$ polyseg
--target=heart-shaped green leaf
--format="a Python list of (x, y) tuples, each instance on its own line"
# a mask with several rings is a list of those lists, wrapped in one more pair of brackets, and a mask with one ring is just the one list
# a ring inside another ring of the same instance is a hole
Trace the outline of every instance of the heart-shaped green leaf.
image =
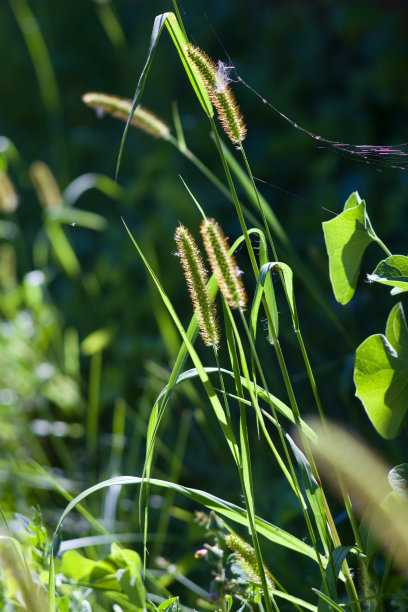
[(379, 263), (373, 273), (367, 276), (368, 280), (371, 282), (377, 282), (394, 287), (391, 291), (391, 295), (408, 291), (408, 257), (401, 255), (393, 255)]
[(354, 192), (346, 201), (343, 212), (332, 220), (323, 223), (323, 229), (326, 246), (329, 257), (329, 268), (330, 278), (336, 300), (342, 304), (346, 304), (354, 294), (360, 270), (362, 257), (368, 245), (376, 238), (367, 215), (365, 201), (361, 199), (358, 193)]
[(408, 352), (408, 329), (402, 304), (400, 301), (393, 308), (388, 318), (386, 326), (386, 337), (398, 353), (404, 352)]
[(382, 334), (376, 334), (369, 337), (358, 347), (355, 357), (354, 380), (356, 387), (356, 394), (362, 402), (366, 411), (376, 430), (384, 437), (389, 439), (394, 438), (398, 435), (408, 408), (408, 329), (406, 323), (402, 304), (398, 303), (393, 308), (387, 321), (386, 336)]
[(394, 467), (390, 471), (388, 475), (388, 480), (392, 488), (395, 492), (400, 497), (406, 501), (408, 501), (408, 464), (404, 463)]

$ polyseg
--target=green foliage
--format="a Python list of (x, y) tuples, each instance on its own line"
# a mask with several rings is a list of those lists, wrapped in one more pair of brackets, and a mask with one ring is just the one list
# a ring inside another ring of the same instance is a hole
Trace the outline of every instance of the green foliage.
[(115, 591), (123, 594), (127, 601), (131, 602), (137, 609), (143, 610), (146, 604), (146, 595), (141, 574), (142, 563), (139, 556), (135, 551), (122, 548), (112, 543), (110, 554), (105, 558), (94, 561), (85, 557), (76, 550), (69, 551), (63, 554), (62, 559), (58, 566), (58, 571), (61, 571), (66, 578), (71, 579), (77, 584), (99, 590)]
[[(388, 318), (385, 335), (375, 334), (364, 340), (357, 349), (355, 356), (354, 379), (357, 397), (361, 400), (368, 415), (375, 428), (383, 437), (392, 439), (400, 433), (408, 408), (407, 394), (408, 384), (408, 330), (405, 319), (402, 302), (394, 306)], [(346, 304), (353, 296), (358, 278), (363, 254), (369, 242), (376, 241), (390, 256), (378, 264), (373, 273), (367, 277), (370, 282), (377, 282), (393, 287), (391, 295), (402, 293), (408, 289), (408, 258), (401, 255), (391, 255), (388, 250), (374, 232), (366, 211), (366, 204), (355, 191), (346, 202), (343, 213), (331, 221), (323, 224), (327, 250), (329, 255), (330, 276), (334, 293), (339, 303)]]
[(392, 488), (400, 497), (406, 501), (408, 501), (408, 464), (405, 463), (394, 467), (391, 469), (388, 475), (388, 479), (390, 484)]
[(408, 409), (408, 347), (406, 341), (408, 333), (402, 303), (398, 303), (393, 308), (387, 320), (386, 334), (376, 334), (369, 337), (356, 349), (354, 379), (356, 386), (356, 394), (362, 401), (366, 411), (377, 431), (385, 438), (394, 438), (399, 434)]
[(376, 238), (366, 211), (366, 204), (355, 191), (346, 201), (343, 212), (330, 221), (323, 222), (323, 229), (329, 261), (330, 278), (336, 300), (342, 304), (347, 304), (354, 295), (359, 275), (362, 258), (366, 249)]
[(391, 295), (399, 294), (408, 291), (408, 257), (401, 255), (393, 255), (379, 263), (373, 273), (368, 275), (367, 279), (371, 282), (376, 282), (393, 287), (391, 291)]
[[(364, 423), (349, 392), (350, 377), (345, 372), (348, 347), (369, 323), (376, 326), (375, 306), (366, 307), (371, 286), (362, 287), (354, 312), (333, 310), (324, 283), (326, 275), (317, 227), (322, 215), (321, 202), (333, 204), (350, 185), (363, 186), (369, 202), (382, 202), (375, 218), (384, 233), (397, 218), (403, 240), (403, 179), (396, 177), (392, 189), (385, 173), (379, 179), (370, 168), (353, 171), (338, 157), (314, 149), (314, 143), (286, 122), (260, 129), (260, 98), (243, 96), (249, 127), (248, 150), (230, 151), (221, 141), (206, 88), (187, 56), (188, 38), (175, 0), (174, 11), (156, 16), (146, 61), (132, 101), (123, 101), (121, 120), (128, 118), (119, 153), (123, 188), (102, 172), (111, 175), (118, 144), (113, 121), (95, 125), (78, 100), (98, 79), (92, 55), (104, 66), (102, 86), (125, 91), (141, 57), (131, 38), (137, 19), (137, 40), (143, 41), (143, 13), (151, 24), (154, 0), (127, 14), (124, 2), (82, 2), (80, 18), (74, 5), (62, 4), (50, 23), (46, 1), (11, 0), (0, 7), (0, 40), (5, 42), (6, 72), (15, 91), (7, 123), (26, 159), (44, 159), (28, 166), (9, 138), (0, 137), (0, 383), (1, 440), (0, 475), (5, 535), (1, 535), (0, 609), (10, 612), (80, 612), (213, 609), (225, 612), (347, 609), (351, 612), (393, 610), (406, 602), (406, 464), (394, 467), (385, 483), (385, 470), (325, 418), (325, 410), (352, 416), (355, 427)], [(245, 274), (241, 279), (252, 302), (249, 312), (231, 311), (212, 277), (206, 289), (213, 300), (222, 300), (223, 341), (214, 353), (196, 343), (197, 323), (177, 275), (177, 262), (168, 256), (177, 218), (197, 229), (196, 213), (176, 177), (181, 171), (189, 196), (197, 190), (202, 216), (216, 214), (231, 237), (241, 231), (231, 249)], [(385, 335), (371, 336), (357, 349), (355, 367), (356, 392), (378, 432), (389, 439), (399, 434), (406, 416), (408, 331), (401, 303), (389, 315)], [(367, 280), (392, 286), (392, 295), (407, 291), (408, 257), (391, 254), (373, 230), (364, 201), (354, 191), (338, 217), (323, 224), (333, 291), (338, 302), (345, 305), (354, 296), (365, 251), (373, 240), (388, 254)], [(245, 60), (231, 47), (238, 66), (248, 61), (252, 83), (260, 87), (264, 33), (280, 42), (269, 69), (276, 78), (273, 103), (296, 104), (296, 115), (312, 107), (302, 80), (279, 59), (281, 54), (307, 68), (307, 45), (289, 33), (301, 14), (294, 5), (287, 14), (282, 4), (269, 23), (267, 10), (253, 13), (254, 22), (263, 15)], [(342, 62), (331, 61), (324, 82), (338, 78), (352, 48), (367, 45), (375, 72), (353, 85), (345, 69), (345, 81), (358, 100), (364, 94), (366, 116), (372, 98), (384, 109), (391, 69), (377, 39), (378, 11), (371, 9), (363, 36), (358, 0), (347, 7), (318, 6), (342, 43)], [(326, 60), (321, 24), (313, 31), (307, 7), (300, 21), (302, 36), (313, 34), (311, 89), (316, 122), (325, 130), (350, 128), (364, 142), (372, 139), (356, 109), (339, 109), (338, 82), (326, 120), (319, 124), (316, 81)], [(134, 134), (130, 163), (122, 156), (127, 129), (143, 93), (157, 106), (178, 96), (181, 110), (173, 110), (176, 134), (151, 143)], [(308, 195), (298, 215), (299, 199), (281, 201), (285, 188), (274, 199), (280, 220), (258, 188), (248, 161), (258, 151), (256, 174)], [(24, 52), (20, 52), (10, 18), (24, 38), (38, 83), (42, 108), (21, 84)], [(224, 538), (233, 531), (224, 519), (242, 532), (247, 558), (227, 554)], [(241, 4), (228, 1), (214, 9), (229, 16), (220, 38), (230, 51), (233, 13), (238, 16)], [(322, 471), (330, 482), (339, 482), (347, 517), (334, 520), (339, 508), (327, 498)], [(192, 552), (203, 538), (203, 526), (193, 522), (192, 510), (198, 506), (208, 507), (207, 540), (195, 562)], [(161, 55), (145, 87), (164, 25), (176, 52)], [(223, 63), (213, 67), (215, 90), (240, 76)], [(209, 120), (219, 158), (195, 114), (201, 107)], [(90, 14), (113, 49), (108, 53), (90, 25)], [(317, 408), (323, 424), (304, 422), (303, 415)], [(137, 249), (149, 275), (148, 290), (133, 247)], [(176, 72), (182, 66), (192, 86), (186, 91)], [(362, 519), (370, 534), (360, 530), (360, 510), (372, 506)], [(233, 222), (227, 205), (233, 202), (240, 223)], [(169, 143), (181, 156), (169, 164)], [(359, 564), (358, 575), (349, 569), (348, 558)], [(70, 130), (68, 139), (63, 132), (63, 112)], [(118, 217), (125, 215), (129, 242)], [(194, 140), (200, 159), (185, 143)], [(45, 517), (28, 509), (38, 503)], [(72, 83), (63, 80), (72, 63)], [(198, 557), (208, 562), (208, 573), (198, 564)], [(50, 143), (45, 142), (44, 123), (49, 126)], [(66, 40), (73, 19), (75, 38)], [(51, 543), (45, 525), (55, 532)], [(311, 359), (305, 348), (312, 338)], [(373, 92), (364, 90), (372, 77)], [(71, 53), (58, 55), (59, 45)], [(86, 210), (76, 209), (80, 197)]]

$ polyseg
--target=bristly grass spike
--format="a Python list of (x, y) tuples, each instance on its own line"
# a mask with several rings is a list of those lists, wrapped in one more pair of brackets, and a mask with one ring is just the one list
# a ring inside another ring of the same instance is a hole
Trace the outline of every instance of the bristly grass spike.
[[(82, 100), (88, 106), (95, 109), (99, 117), (105, 113), (122, 120), (127, 121), (132, 108), (132, 101), (108, 94), (100, 93), (90, 92), (83, 95)], [(157, 138), (168, 139), (170, 134), (170, 127), (153, 113), (140, 105), (138, 105), (134, 113), (130, 122), (133, 126), (137, 127), (152, 136)]]
[(213, 219), (209, 218), (202, 221), (200, 229), (204, 244), (212, 270), (217, 279), (220, 289), (231, 308), (244, 310), (247, 302), (247, 298), (241, 278), (242, 273), (239, 269), (233, 256), (229, 254), (229, 249), (226, 237), (218, 223)]
[(239, 145), (246, 138), (246, 127), (241, 112), (229, 85), (228, 67), (222, 62), (218, 62), (218, 66), (199, 48), (190, 43), (186, 48), (186, 54), (191, 63), (192, 67), (198, 72), (205, 86), (212, 103), (217, 110), (218, 117), (226, 134), (235, 145)]
[(192, 301), (203, 341), (206, 346), (212, 346), (216, 349), (219, 344), (219, 332), (216, 317), (215, 305), (210, 299), (207, 288), (208, 273), (204, 266), (201, 254), (192, 236), (186, 227), (180, 224), (177, 228), (174, 236), (177, 246)]

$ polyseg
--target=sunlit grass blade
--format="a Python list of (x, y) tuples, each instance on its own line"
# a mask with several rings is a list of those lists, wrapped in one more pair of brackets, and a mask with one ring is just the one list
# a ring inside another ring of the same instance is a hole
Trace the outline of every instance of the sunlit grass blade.
[(300, 493), (296, 486), (290, 473), (275, 446), (266, 428), (262, 413), (259, 407), (258, 400), (250, 383), (250, 379), (249, 370), (244, 350), (239, 333), (230, 309), (227, 307), (225, 310), (228, 316), (228, 321), (232, 328), (234, 333), (235, 340), (237, 344), (243, 374), (246, 381), (246, 385), (251, 397), (254, 409), (266, 439), (279, 465), (290, 485), (298, 498)]
[[(248, 526), (248, 519), (245, 509), (204, 491), (183, 486), (179, 484), (153, 478), (149, 481), (151, 486), (158, 486), (171, 489), (204, 506), (240, 525)], [(316, 561), (315, 551), (309, 545), (284, 530), (257, 516), (255, 522), (257, 532), (268, 540)], [(100, 490), (110, 486), (139, 485), (144, 484), (144, 478), (132, 476), (119, 476), (98, 483), (82, 492), (70, 502), (61, 515), (53, 535), (52, 542), (54, 553), (59, 539), (63, 522), (69, 513), (88, 496)], [(326, 559), (322, 556), (321, 561), (326, 567)]]
[(102, 231), (106, 229), (108, 224), (106, 218), (99, 214), (74, 208), (64, 206), (45, 211), (45, 216), (52, 221), (55, 221), (59, 223), (91, 229), (95, 231)]
[(319, 602), (322, 602), (327, 605), (323, 608), (322, 607), (318, 608), (319, 612), (320, 612), (320, 609), (325, 610), (329, 609), (331, 610), (335, 610), (338, 612), (344, 612), (344, 608), (339, 605), (324, 593), (316, 588), (312, 588), (312, 592), (313, 591), (317, 594), (319, 598)]
[[(283, 402), (271, 393), (266, 391), (262, 386), (255, 384), (250, 379), (249, 386), (259, 398), (275, 408), (280, 413), (292, 423), (296, 423), (292, 410)], [(176, 380), (174, 386), (180, 384), (184, 381), (198, 377), (198, 371), (194, 368), (186, 371), (179, 375)], [(317, 436), (305, 421), (301, 420), (301, 427), (305, 434), (313, 441), (317, 440)], [(156, 405), (165, 397), (168, 391), (169, 384), (164, 387), (156, 401)], [(217, 374), (220, 370), (215, 367), (204, 367), (205, 371), (209, 374)], [(221, 373), (236, 379), (234, 372), (224, 368), (220, 368)], [(240, 381), (243, 387), (248, 389), (248, 382), (244, 376), (240, 376)]]
[(174, 13), (169, 12), (158, 15), (155, 19), (151, 36), (147, 59), (139, 80), (133, 99), (132, 106), (123, 134), (118, 157), (115, 175), (117, 179), (124, 145), (131, 119), (135, 110), (141, 99), (147, 78), (158, 42), (164, 26), (166, 25), (175, 46), (179, 54), (186, 72), (199, 100), (208, 116), (212, 116), (213, 112), (210, 100), (204, 86), (194, 73), (186, 58), (185, 49), (188, 41), (175, 16)]
[(313, 612), (318, 612), (318, 608), (315, 605), (305, 601), (304, 600), (276, 589), (273, 592), (274, 596), (281, 599), (291, 602), (295, 607), (299, 606), (304, 609)]
[(96, 189), (110, 198), (114, 200), (118, 200), (124, 195), (125, 191), (121, 186), (117, 184), (109, 177), (102, 174), (88, 173), (79, 176), (70, 182), (62, 194), (63, 201), (68, 205), (72, 205), (87, 191), (91, 189)]
[[(273, 606), (276, 609), (273, 596), (270, 592), (271, 585), (268, 580), (256, 529), (255, 524), (255, 506), (253, 482), (250, 451), (245, 404), (239, 399), (240, 418), (239, 423), (241, 455), (241, 467), (240, 474), (241, 484), (248, 515), (249, 529), (251, 536), (256, 559), (257, 573), (261, 580), (262, 588), (266, 609), (271, 610)], [(239, 362), (235, 344), (233, 331), (228, 319), (225, 315), (228, 305), (225, 297), (223, 301), (225, 325), (229, 353), (232, 366), (236, 390), (239, 398), (243, 398), (243, 391), (240, 379)], [(222, 375), (220, 371), (220, 378), (224, 390)]]
[(321, 488), (315, 478), (309, 462), (301, 450), (297, 446), (289, 435), (285, 435), (290, 445), (298, 467), (301, 479), (318, 531), (326, 553), (329, 554), (329, 547), (331, 547), (330, 537), (328, 531), (325, 507), (324, 507)]
[(75, 279), (79, 277), (81, 269), (79, 261), (66, 236), (62, 228), (58, 222), (48, 220), (45, 224), (46, 233), (52, 246), (57, 261), (68, 277)]
[[(352, 551), (352, 546), (343, 546), (335, 548), (331, 553), (329, 561), (326, 568), (326, 584), (328, 585), (330, 597), (338, 601), (337, 583), (340, 578), (344, 581), (344, 576), (341, 572), (341, 567), (349, 552)], [(318, 608), (319, 612), (331, 612), (331, 607), (323, 601), (319, 601), (319, 605)], [(322, 584), (321, 591), (323, 590), (325, 584)]]

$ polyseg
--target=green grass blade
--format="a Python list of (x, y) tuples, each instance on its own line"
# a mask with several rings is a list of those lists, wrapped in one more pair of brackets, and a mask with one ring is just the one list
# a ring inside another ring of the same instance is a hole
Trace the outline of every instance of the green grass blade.
[(311, 589), (317, 594), (320, 599), (319, 601), (323, 601), (328, 604), (329, 604), (327, 609), (339, 611), (337, 612), (344, 612), (344, 607), (341, 607), (329, 597), (321, 591), (315, 588)]
[(95, 9), (108, 38), (116, 52), (120, 55), (128, 50), (128, 47), (126, 37), (115, 10), (114, 9), (113, 2), (94, 3)]
[(167, 28), (178, 52), (189, 79), (191, 83), (199, 101), (208, 117), (212, 117), (214, 113), (212, 105), (206, 89), (200, 76), (196, 70), (192, 67), (185, 54), (185, 46), (189, 43), (186, 35), (181, 28), (176, 18), (173, 13), (169, 13), (166, 23)]
[(286, 433), (286, 438), (290, 445), (298, 467), (302, 482), (320, 537), (325, 549), (326, 554), (328, 554), (330, 544), (327, 526), (326, 513), (322, 497), (322, 493), (318, 483), (314, 476), (309, 462), (302, 451), (298, 447), (290, 436)]
[(72, 205), (88, 190), (93, 188), (98, 190), (102, 193), (114, 200), (120, 199), (124, 194), (124, 189), (113, 181), (110, 177), (102, 174), (92, 173), (86, 173), (76, 178), (67, 186), (62, 195), (63, 201), (68, 205)]
[[(272, 331), (268, 320), (269, 337), (272, 342), (273, 333), (277, 339), (279, 335), (279, 316), (271, 277), (269, 274), (264, 284), (264, 292), (266, 301), (269, 307), (269, 310), (273, 325), (273, 331)], [(259, 262), (261, 267), (269, 262), (266, 238), (264, 234), (261, 230), (259, 233), (260, 240), (259, 249)]]
[(160, 283), (125, 223), (125, 227), (132, 241), (144, 263), (159, 292), (161, 297), (179, 332), (185, 344), (189, 354), (198, 372), (201, 381), (205, 389), (221, 427), (235, 461), (238, 462), (239, 454), (239, 450), (232, 430), (229, 424), (223, 408), (212, 384), (203, 366), (199, 357), (187, 335), (168, 297), (164, 291)]
[(79, 261), (66, 236), (61, 226), (58, 222), (45, 219), (45, 230), (54, 252), (57, 261), (68, 277), (75, 279), (79, 277), (81, 270)]
[(317, 612), (317, 608), (316, 606), (305, 601), (297, 597), (291, 595), (282, 591), (274, 590), (273, 595), (279, 598), (283, 599), (292, 603), (296, 606), (299, 606), (303, 608), (312, 612)]
[(230, 323), (232, 327), (237, 345), (241, 363), (241, 367), (243, 372), (246, 383), (246, 387), (250, 394), (252, 403), (263, 432), (266, 439), (280, 467), (294, 492), (298, 496), (298, 491), (290, 473), (282, 459), (266, 428), (262, 413), (259, 407), (258, 400), (251, 384), (248, 367), (241, 339), (233, 317), (230, 308), (226, 307), (226, 311)]
[[(287, 235), (278, 220), (270, 205), (260, 193), (258, 192), (262, 208), (263, 209), (270, 228), (281, 244), (282, 253), (286, 255), (298, 276), (316, 301), (321, 307), (325, 313), (335, 326), (348, 338), (347, 330), (343, 328), (338, 319), (329, 305), (325, 296), (306, 265), (302, 261), (296, 253)], [(223, 143), (223, 151), (230, 167), (240, 183), (253, 206), (259, 211), (259, 206), (254, 191), (253, 186), (249, 178), (227, 147)]]
[(124, 146), (131, 119), (141, 99), (147, 78), (153, 59), (157, 44), (164, 26), (166, 26), (177, 50), (179, 54), (190, 81), (203, 108), (208, 116), (212, 116), (213, 112), (212, 105), (203, 83), (196, 73), (191, 68), (190, 63), (186, 60), (185, 48), (188, 43), (187, 37), (181, 28), (174, 14), (175, 13), (167, 12), (156, 16), (154, 21), (146, 63), (140, 76), (136, 90), (132, 102), (132, 107), (123, 134), (118, 157), (115, 176), (117, 178)]
[[(151, 479), (150, 486), (158, 486), (171, 489), (204, 506), (241, 525), (248, 526), (248, 519), (245, 509), (204, 491), (157, 479)], [(286, 531), (259, 517), (255, 517), (256, 531), (270, 541), (308, 557), (316, 561), (315, 551), (305, 543)], [(110, 486), (141, 485), (144, 481), (143, 477), (127, 476), (119, 476), (98, 483), (82, 492), (67, 505), (59, 520), (52, 539), (52, 548), (56, 548), (64, 520), (73, 509), (88, 496), (100, 490)], [(327, 565), (326, 559), (322, 558), (323, 565)]]
[(55, 560), (53, 548), (51, 548), (50, 560), (49, 579), (49, 589), (48, 593), (49, 599), (49, 612), (56, 612), (56, 600), (55, 577)]
[[(296, 421), (292, 411), (287, 405), (272, 394), (268, 392), (261, 386), (250, 381), (249, 383), (250, 387), (257, 396), (275, 409), (292, 423), (296, 425)], [(172, 388), (186, 380), (198, 377), (197, 369), (193, 368), (184, 372), (177, 377)], [(317, 437), (313, 430), (308, 425), (305, 421), (300, 421), (302, 430), (309, 439), (316, 441)], [(165, 397), (170, 386), (170, 381), (161, 391), (156, 401), (155, 406)], [(209, 374), (216, 374), (220, 371), (215, 367), (204, 367), (205, 371)], [(234, 372), (227, 369), (221, 368), (220, 370), (222, 374), (225, 374), (235, 379)], [(248, 389), (248, 382), (245, 377), (241, 376), (240, 381), (243, 387)]]
[(106, 229), (108, 224), (106, 218), (99, 214), (74, 208), (70, 208), (65, 206), (59, 207), (46, 209), (45, 214), (44, 212), (46, 218), (61, 224), (68, 224), (72, 226), (77, 226), (94, 230), (95, 231), (102, 231)]
[(151, 65), (158, 41), (162, 32), (164, 25), (168, 17), (172, 13), (164, 13), (157, 16), (154, 21), (150, 42), (146, 63), (139, 78), (138, 84), (133, 98), (131, 110), (127, 121), (123, 133), (116, 166), (115, 181), (116, 181), (118, 174), (123, 151), (124, 146), (131, 119), (134, 113), (136, 108), (140, 102), (143, 92), (148, 73), (150, 69)]
[[(337, 582), (341, 573), (341, 567), (348, 554), (352, 549), (352, 546), (339, 546), (333, 550), (326, 568), (326, 579), (329, 590), (330, 597), (333, 599), (338, 599), (337, 586)], [(331, 612), (330, 606), (321, 598), (318, 605), (318, 612)], [(321, 591), (323, 590), (325, 584), (322, 584)], [(342, 576), (343, 582), (344, 580), (344, 576)]]

